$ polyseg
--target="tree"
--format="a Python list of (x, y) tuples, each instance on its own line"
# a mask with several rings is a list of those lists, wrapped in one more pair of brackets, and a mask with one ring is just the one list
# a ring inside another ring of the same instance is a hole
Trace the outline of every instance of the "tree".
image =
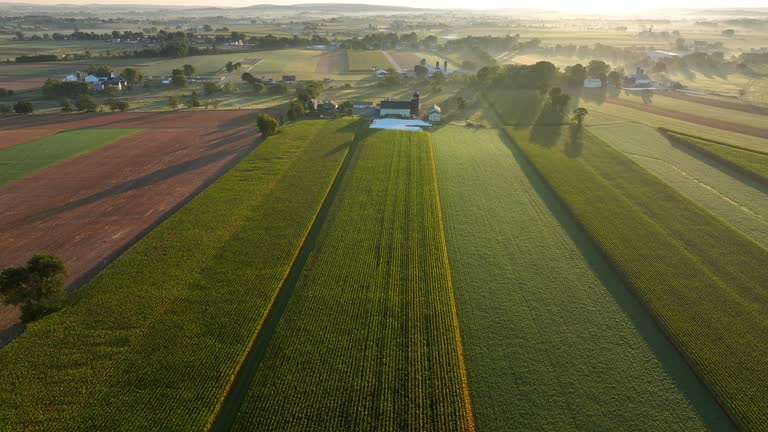
[(607, 80), (607, 75), (611, 68), (608, 64), (601, 60), (591, 60), (587, 66), (587, 71), (588, 77), (593, 78), (597, 78), (604, 82)]
[(614, 70), (608, 73), (607, 78), (607, 85), (615, 87), (619, 87), (621, 84), (622, 79), (624, 74), (623, 73), (623, 69), (621, 70)]
[(463, 60), (461, 64), (461, 69), (471, 71), (477, 70), (477, 64), (469, 60)]
[(195, 71), (196, 71), (194, 66), (190, 64), (184, 64), (183, 67), (183, 72), (186, 77), (190, 77), (194, 75)]
[(549, 91), (550, 101), (551, 105), (556, 109), (558, 113), (562, 114), (570, 101), (570, 95), (563, 93), (559, 87), (554, 87)]
[(223, 86), (222, 90), (226, 93), (232, 94), (237, 93), (239, 92), (238, 88), (230, 81)]
[(439, 84), (445, 81), (445, 75), (440, 70), (434, 72), (430, 78), (431, 80), (437, 84)]
[(75, 103), (75, 106), (79, 112), (94, 112), (98, 110), (98, 106), (93, 97), (87, 94), (83, 94), (78, 97)]
[(171, 84), (176, 88), (183, 88), (187, 86), (187, 78), (183, 70), (179, 69), (174, 69), (172, 72)]
[(256, 82), (256, 78), (251, 74), (248, 72), (244, 72), (241, 76), (241, 80), (249, 84), (253, 84)]
[(456, 102), (458, 110), (464, 110), (466, 106), (466, 101), (462, 96), (458, 96), (456, 99)]
[(272, 135), (277, 132), (278, 126), (278, 122), (274, 118), (267, 114), (260, 114), (257, 119), (257, 126), (261, 133), (264, 138), (268, 137)]
[(3, 303), (10, 305), (21, 305), (22, 321), (27, 322), (32, 321), (60, 308), (64, 298), (64, 282), (66, 271), (63, 261), (59, 258), (51, 255), (34, 255), (24, 266), (10, 267), (0, 271), (0, 297)]
[(70, 100), (66, 98), (64, 98), (60, 101), (61, 111), (66, 113), (73, 112), (75, 109)]
[(205, 82), (203, 86), (203, 89), (206, 95), (210, 96), (222, 90), (221, 89), (215, 82)]
[(269, 87), (269, 92), (270, 94), (279, 95), (283, 95), (287, 93), (287, 87), (285, 84), (281, 83), (277, 83), (272, 85)]
[(296, 92), (297, 98), (304, 104), (313, 99), (318, 98), (322, 91), (322, 84), (318, 82), (311, 82), (311, 83), (297, 87)]
[(31, 103), (26, 101), (19, 101), (14, 105), (13, 110), (18, 114), (27, 114), (31, 113), (35, 110), (34, 109)]
[(302, 103), (296, 101), (292, 101), (287, 112), (286, 111), (286, 116), (289, 120), (293, 121), (297, 120), (301, 118), (305, 115), (306, 111)]
[(196, 92), (192, 92), (189, 102), (189, 106), (196, 107), (201, 107), (202, 105)]
[(108, 65), (101, 65), (97, 66), (90, 66), (88, 70), (87, 71), (89, 74), (93, 74), (97, 73), (102, 74), (108, 74), (113, 72), (113, 69)]
[(141, 83), (144, 77), (144, 73), (138, 69), (132, 68), (125, 68), (120, 75), (126, 82), (130, 86), (132, 86)]
[(233, 63), (232, 61), (228, 61), (225, 66), (226, 69), (228, 73), (229, 73), (233, 72), (235, 68)]
[(111, 98), (107, 100), (106, 104), (112, 112), (113, 111), (119, 111), (123, 112), (128, 109), (129, 105), (127, 102), (115, 98)]
[(10, 114), (12, 111), (13, 113), (13, 109), (10, 105), (6, 104), (0, 104), (0, 114)]
[(573, 118), (577, 123), (580, 127), (582, 125), (585, 118), (589, 113), (588, 110), (582, 107), (577, 107), (573, 112)]
[(353, 106), (352, 102), (348, 101), (345, 101), (340, 104), (339, 103), (338, 109), (342, 116), (351, 116), (353, 113)]
[(175, 96), (169, 96), (168, 101), (168, 106), (173, 109), (176, 110), (179, 105), (180, 104), (179, 99)]
[(260, 82), (255, 82), (251, 84), (251, 85), (255, 94), (259, 94), (263, 92), (266, 88), (265, 85)]
[(424, 77), (428, 74), (428, 70), (425, 66), (419, 65), (415, 65), (413, 69), (416, 75), (420, 77)]
[(568, 84), (575, 86), (581, 86), (583, 82), (587, 77), (587, 70), (582, 64), (576, 64), (571, 66), (566, 66), (564, 70), (564, 80)]

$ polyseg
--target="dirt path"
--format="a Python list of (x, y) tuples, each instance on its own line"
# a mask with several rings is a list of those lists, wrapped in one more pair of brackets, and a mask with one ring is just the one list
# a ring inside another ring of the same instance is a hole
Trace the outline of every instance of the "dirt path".
[(393, 57), (394, 56), (390, 55), (387, 51), (382, 51), (382, 52), (385, 57), (391, 64), (396, 71), (400, 72), (403, 70), (402, 68)]
[(606, 99), (606, 103), (623, 106), (658, 115), (677, 119), (701, 125), (757, 137), (768, 139), (768, 129), (755, 126), (742, 125), (714, 118), (704, 117), (692, 114), (666, 109), (618, 98)]
[[(44, 251), (60, 256), (64, 261), (69, 273), (67, 282), (71, 288), (76, 288), (210, 183), (249, 151), (258, 137), (257, 131), (252, 127), (253, 111), (171, 113), (147, 118), (141, 113), (83, 116), (36, 116), (20, 119), (22, 124), (44, 129), (46, 122), (50, 132), (81, 127), (142, 127), (143, 131), (0, 187), (0, 268), (25, 262), (32, 254)], [(0, 307), (0, 332), (16, 322), (16, 310)], [(0, 130), (11, 128), (7, 123), (1, 122)], [(71, 121), (56, 122), (56, 117), (63, 117)]]

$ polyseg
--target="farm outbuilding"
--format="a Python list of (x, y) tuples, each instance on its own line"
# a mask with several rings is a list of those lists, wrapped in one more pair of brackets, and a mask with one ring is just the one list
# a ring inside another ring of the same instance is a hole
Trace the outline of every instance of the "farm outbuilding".
[(432, 105), (428, 111), (428, 120), (431, 122), (440, 122), (441, 120), (441, 108), (437, 105)]

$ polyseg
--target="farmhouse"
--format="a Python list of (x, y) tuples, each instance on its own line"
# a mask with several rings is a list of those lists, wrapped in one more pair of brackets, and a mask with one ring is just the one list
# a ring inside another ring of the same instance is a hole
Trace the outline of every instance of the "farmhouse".
[(601, 88), (602, 86), (602, 80), (598, 78), (589, 78), (584, 80), (583, 87), (586, 88)]
[(395, 101), (389, 100), (381, 101), (380, 106), (380, 117), (386, 117), (390, 116), (395, 117), (416, 117), (418, 114), (420, 109), (419, 104), (419, 93), (415, 92), (412, 99), (409, 101)]
[(432, 105), (428, 111), (428, 120), (431, 122), (440, 122), (441, 120), (441, 108), (437, 105)]

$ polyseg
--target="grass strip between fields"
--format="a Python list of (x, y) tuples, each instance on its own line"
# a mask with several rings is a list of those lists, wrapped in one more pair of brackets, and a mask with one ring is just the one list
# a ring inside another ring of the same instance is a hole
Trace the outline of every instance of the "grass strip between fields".
[(428, 134), (398, 131), (365, 131), (341, 181), (339, 191), (305, 265), (239, 414), (235, 430), (249, 431), (334, 430), (376, 431), (381, 430), (464, 431), (471, 427), (462, 381), (459, 355), (450, 300), (450, 290), (441, 242)]
[(621, 272), (731, 416), (743, 429), (768, 430), (768, 359), (768, 346), (764, 343), (768, 328), (768, 251), (682, 196), (622, 154), (587, 131), (571, 126), (534, 134), (532, 130), (507, 128), (508, 134), (576, 217), (605, 255)]
[(0, 351), (0, 430), (201, 430), (208, 427), (293, 260), (354, 137), (354, 120), (330, 121), (306, 121), (285, 126), (279, 134), (266, 140), (221, 178), (111, 264), (74, 296), (66, 309), (29, 326), (27, 332)]
[(768, 153), (762, 151), (750, 149), (722, 142), (715, 141), (700, 137), (665, 129), (661, 129), (662, 133), (674, 142), (705, 155), (751, 178), (764, 184), (768, 185)]
[(0, 150), (0, 185), (30, 174), (42, 169), (59, 163), (113, 142), (137, 132), (141, 129), (121, 128), (94, 128), (65, 131), (13, 146)]

